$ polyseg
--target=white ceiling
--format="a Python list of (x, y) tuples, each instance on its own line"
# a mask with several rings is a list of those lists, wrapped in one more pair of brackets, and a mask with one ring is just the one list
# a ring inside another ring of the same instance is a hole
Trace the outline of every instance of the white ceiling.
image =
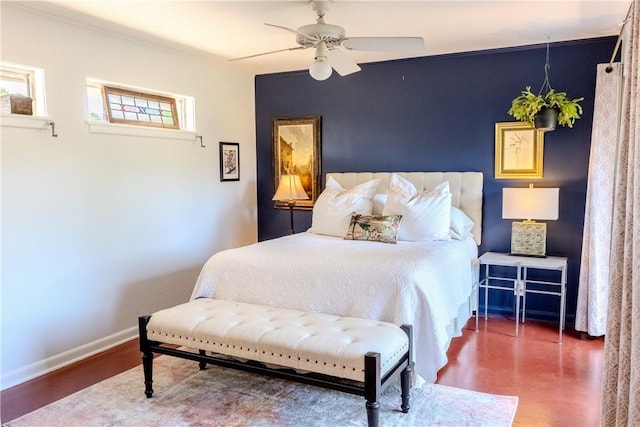
[[(464, 1), (352, 1), (334, 0), (324, 21), (346, 28), (347, 37), (392, 36), (424, 37), (425, 51), (411, 56), (424, 56), (544, 43), (614, 35), (618, 35), (631, 0), (531, 1), (521, 0), (499, 1), (468, 0)], [(3, 1), (6, 5), (11, 4), (119, 35), (205, 55), (211, 55), (226, 60), (264, 52), (297, 46), (294, 33), (263, 25), (269, 23), (295, 29), (315, 22), (315, 14), (306, 0), (273, 1), (191, 1), (169, 0)], [(304, 69), (313, 61), (314, 49), (278, 53), (232, 62), (233, 66), (245, 68), (257, 74)], [(396, 59), (408, 56), (404, 54), (353, 51), (347, 54), (359, 63)]]

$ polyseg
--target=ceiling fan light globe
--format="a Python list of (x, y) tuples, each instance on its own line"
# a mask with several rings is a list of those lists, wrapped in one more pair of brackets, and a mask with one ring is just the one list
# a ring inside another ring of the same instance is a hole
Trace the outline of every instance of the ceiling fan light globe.
[(309, 72), (312, 78), (316, 80), (321, 81), (328, 79), (332, 73), (332, 68), (326, 58), (317, 58), (310, 67)]

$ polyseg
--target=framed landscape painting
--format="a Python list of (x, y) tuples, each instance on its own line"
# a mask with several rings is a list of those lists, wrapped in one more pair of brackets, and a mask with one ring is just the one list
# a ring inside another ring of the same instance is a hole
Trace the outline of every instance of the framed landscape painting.
[[(295, 209), (311, 209), (319, 195), (320, 187), (320, 125), (321, 119), (318, 115), (293, 118), (282, 118), (274, 119), (272, 132), (273, 148), (274, 192), (278, 187), (281, 176), (289, 174), (299, 175), (303, 187), (309, 199), (296, 201)], [(276, 207), (287, 207), (286, 202), (275, 202)]]

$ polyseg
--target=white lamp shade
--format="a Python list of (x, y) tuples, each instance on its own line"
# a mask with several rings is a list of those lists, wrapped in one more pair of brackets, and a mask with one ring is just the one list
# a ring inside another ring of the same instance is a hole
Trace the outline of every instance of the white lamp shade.
[(277, 201), (300, 200), (307, 200), (309, 198), (301, 183), (299, 175), (281, 175), (278, 187), (275, 194), (272, 199)]
[(503, 196), (502, 219), (508, 219), (548, 220), (558, 220), (559, 210), (559, 188), (534, 188), (531, 186), (528, 188), (503, 188)]

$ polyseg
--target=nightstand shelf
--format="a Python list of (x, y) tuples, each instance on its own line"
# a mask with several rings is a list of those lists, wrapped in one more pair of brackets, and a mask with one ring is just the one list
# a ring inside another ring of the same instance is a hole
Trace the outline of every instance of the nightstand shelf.
[[(516, 297), (516, 310), (515, 331), (516, 337), (519, 331), (520, 313), (522, 306), (522, 322), (525, 323), (526, 299), (527, 294), (539, 294), (556, 296), (560, 297), (559, 343), (562, 343), (562, 335), (565, 324), (566, 296), (567, 257), (554, 257), (538, 258), (522, 256), (514, 256), (502, 253), (488, 252), (480, 256), (481, 278), (478, 284), (478, 289), (484, 289), (484, 314), (486, 319), (487, 313), (489, 289), (506, 290), (514, 293)], [(559, 271), (559, 281), (534, 280), (528, 277), (529, 270), (540, 270)], [(515, 277), (508, 277), (492, 271), (491, 267), (507, 267), (515, 269)], [(478, 328), (478, 315), (476, 311), (476, 331)], [(480, 300), (480, 292), (478, 292), (478, 308)]]

